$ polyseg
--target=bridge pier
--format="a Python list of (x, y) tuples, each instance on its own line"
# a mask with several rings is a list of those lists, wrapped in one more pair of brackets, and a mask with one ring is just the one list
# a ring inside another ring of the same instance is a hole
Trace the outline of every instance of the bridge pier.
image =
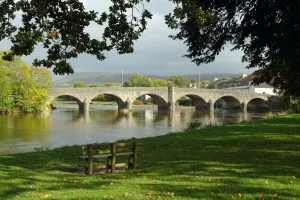
[(173, 127), (173, 126), (175, 123), (174, 111), (173, 110), (169, 112), (168, 111), (167, 121), (168, 127)]
[(244, 102), (242, 104), (242, 111), (243, 113), (247, 113), (247, 104), (248, 103)]
[(215, 112), (214, 111), (214, 102), (212, 100), (208, 100), (210, 101), (207, 103), (207, 108), (210, 112), (211, 113)]
[(79, 111), (82, 113), (88, 112), (89, 110), (89, 102), (87, 102), (86, 98), (84, 101), (79, 103)]
[(174, 95), (175, 97), (175, 94), (174, 87), (170, 86), (168, 88), (168, 110), (171, 111), (175, 111), (175, 103), (177, 103), (173, 101), (175, 101)]
[(175, 103), (173, 102), (169, 102), (168, 105), (168, 110), (171, 111), (175, 111)]
[(125, 103), (125, 107), (127, 110), (131, 110), (133, 105), (133, 102), (131, 101), (126, 101)]

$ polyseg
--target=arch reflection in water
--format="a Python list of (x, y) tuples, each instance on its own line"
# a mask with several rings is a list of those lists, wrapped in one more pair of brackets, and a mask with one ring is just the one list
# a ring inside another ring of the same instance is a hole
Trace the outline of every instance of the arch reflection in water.
[[(189, 121), (194, 120), (202, 121), (205, 125), (211, 122), (218, 123), (243, 121), (244, 117), (244, 113), (218, 109), (213, 113), (205, 111), (183, 110), (177, 110), (172, 112), (152, 110), (137, 110), (129, 112), (121, 112), (117, 110), (106, 110), (96, 109), (89, 112), (81, 113), (76, 109), (64, 108), (65, 104), (52, 111), (48, 117), (43, 117), (39, 115), (33, 116), (28, 115), (24, 116), (17, 116), (1, 115), (0, 118), (0, 154), (9, 153), (31, 151), (36, 147), (42, 146), (53, 148), (68, 145), (93, 143), (112, 142), (121, 139), (147, 137), (166, 134), (170, 132), (181, 131)], [(261, 118), (264, 114), (248, 113), (247, 116), (248, 120)], [(8, 149), (14, 144), (15, 149)]]

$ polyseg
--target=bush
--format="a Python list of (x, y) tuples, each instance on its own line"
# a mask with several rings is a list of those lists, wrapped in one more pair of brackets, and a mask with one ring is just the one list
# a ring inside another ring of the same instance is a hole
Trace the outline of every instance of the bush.
[(135, 100), (133, 103), (133, 105), (145, 105), (145, 103), (144, 102), (139, 100)]
[(265, 119), (268, 119), (276, 117), (281, 115), (285, 115), (288, 113), (286, 112), (267, 112), (265, 116)]
[(188, 123), (185, 129), (186, 131), (197, 130), (201, 128), (203, 124), (201, 121), (192, 121)]

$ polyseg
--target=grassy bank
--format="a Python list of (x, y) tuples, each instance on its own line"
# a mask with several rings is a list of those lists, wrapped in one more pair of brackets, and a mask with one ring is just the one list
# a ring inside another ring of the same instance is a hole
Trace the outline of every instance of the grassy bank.
[(78, 163), (76, 157), (81, 154), (79, 146), (67, 147), (46, 151), (0, 156), (0, 199), (79, 199), (83, 200), (106, 199), (250, 199), (254, 200), (281, 199), (300, 199), (300, 115), (285, 115), (277, 118), (245, 123), (227, 125), (207, 128), (197, 131), (177, 133), (156, 137), (141, 139), (137, 140), (143, 143), (143, 148), (139, 153), (139, 165), (137, 170), (112, 174), (99, 174), (88, 176), (78, 171)]

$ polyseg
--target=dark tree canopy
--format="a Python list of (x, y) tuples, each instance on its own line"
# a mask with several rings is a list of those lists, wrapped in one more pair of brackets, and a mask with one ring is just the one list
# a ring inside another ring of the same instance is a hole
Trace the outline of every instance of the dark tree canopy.
[(170, 37), (174, 39), (184, 40), (184, 42), (188, 47), (188, 54), (184, 56), (190, 58), (198, 65), (213, 62), (225, 45), (233, 44), (233, 50), (241, 49), (244, 53), (242, 61), (249, 63), (248, 68), (259, 68), (254, 72), (256, 76), (253, 82), (256, 84), (264, 82), (271, 83), (275, 88), (288, 95), (300, 96), (300, 4), (300, 0), (190, 0), (182, 1), (176, 1), (184, 4), (176, 7), (173, 13), (166, 16), (166, 20), (169, 27), (175, 29), (179, 29), (179, 33)]
[[(133, 52), (133, 47), (134, 41), (138, 39), (143, 31), (146, 29), (147, 19), (152, 17), (149, 11), (143, 8), (143, 0), (110, 0), (113, 4), (109, 8), (109, 12), (100, 14), (93, 11), (86, 11), (82, 3), (77, 0), (24, 0), (20, 1), (10, 0), (0, 0), (0, 40), (7, 39), (12, 42), (11, 52), (3, 58), (10, 61), (14, 55), (27, 55), (31, 54), (38, 43), (43, 43), (44, 48), (48, 49), (48, 58), (34, 61), (34, 66), (44, 66), (49, 68), (54, 66), (54, 73), (57, 74), (73, 73), (73, 69), (68, 62), (68, 59), (77, 57), (81, 53), (86, 53), (94, 55), (100, 60), (105, 59), (104, 52), (109, 51), (115, 48), (119, 54), (129, 53)], [(91, 22), (95, 23), (101, 26), (107, 24), (102, 35), (102, 40), (92, 39), (89, 34), (85, 32), (85, 28), (89, 26)], [(21, 12), (23, 25), (18, 28), (14, 26), (12, 22), (17, 12)], [(142, 9), (136, 7), (141, 4)]]
[[(255, 72), (256, 76), (254, 80), (255, 84), (263, 82), (271, 83), (283, 93), (289, 95), (300, 96), (300, 33), (300, 0), (295, 0), (172, 0), (177, 6), (172, 14), (166, 15), (166, 22), (170, 28), (177, 29), (178, 33), (170, 38), (183, 40), (189, 49), (186, 56), (198, 65), (213, 62), (217, 56), (226, 45), (232, 45), (234, 50), (238, 49), (244, 51), (243, 61), (249, 63), (248, 68), (259, 68)], [(86, 11), (80, 0), (24, 0), (15, 2), (14, 0), (0, 0), (0, 40), (9, 39), (12, 43), (11, 53), (5, 56), (8, 61), (14, 55), (31, 55), (37, 43), (42, 43), (48, 51), (48, 58), (40, 60), (35, 60), (34, 65), (49, 67), (55, 66), (54, 73), (58, 74), (73, 73), (73, 69), (68, 62), (69, 58), (74, 58), (84, 52), (94, 55), (100, 60), (105, 59), (104, 53), (114, 48), (121, 54), (133, 52), (134, 41), (138, 39), (142, 32), (146, 29), (147, 21), (152, 16), (150, 12), (144, 8), (143, 2), (151, 0), (113, 0), (108, 13), (99, 14), (93, 11)], [(92, 39), (84, 30), (92, 22), (105, 27), (101, 40)], [(13, 25), (12, 21), (18, 11), (22, 12), (23, 26), (18, 28)]]

